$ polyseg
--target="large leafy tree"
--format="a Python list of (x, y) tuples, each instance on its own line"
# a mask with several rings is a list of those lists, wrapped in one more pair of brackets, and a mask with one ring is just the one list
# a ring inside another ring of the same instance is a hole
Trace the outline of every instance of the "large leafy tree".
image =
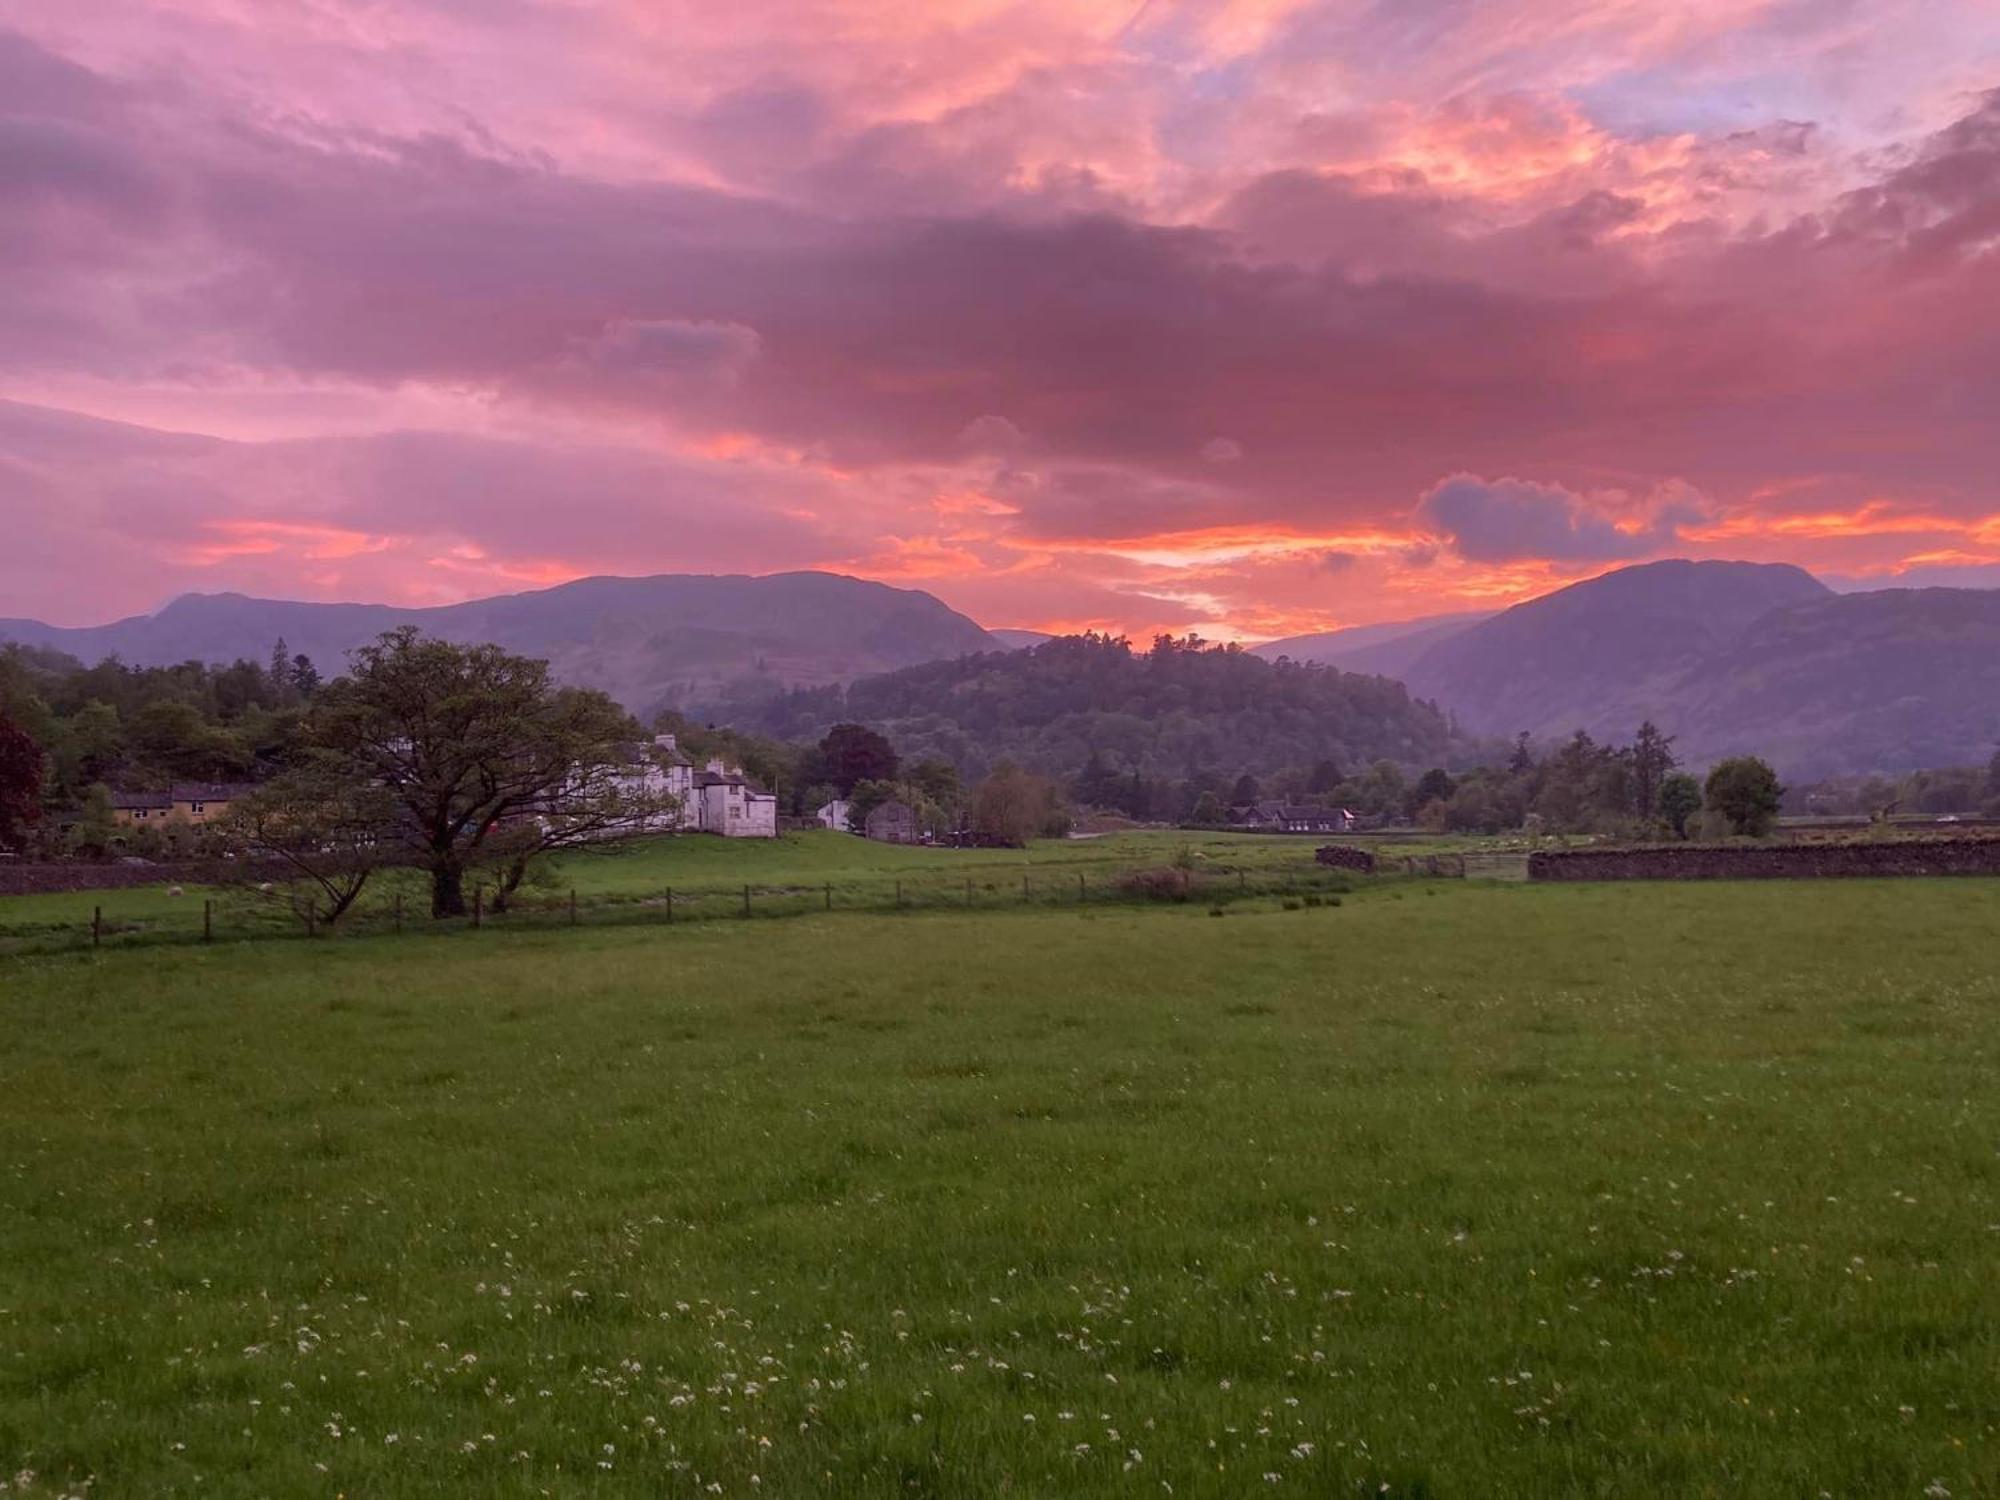
[(467, 872), (497, 862), (508, 871), (553, 848), (628, 836), (642, 830), (659, 809), (630, 791), (629, 747), (640, 735), (630, 717), (602, 693), (554, 685), (546, 662), (515, 656), (493, 645), (466, 646), (432, 639), (407, 626), (351, 653), (350, 674), (320, 690), (308, 729), (315, 752), (384, 789), (393, 812), (383, 834), (400, 842), (430, 876), (434, 917), (463, 915)]
[(1010, 763), (1002, 763), (973, 791), (970, 812), (972, 827), (987, 838), (1013, 846), (1024, 846), (1032, 837), (1059, 835), (1068, 827), (1068, 814), (1063, 805), (1059, 788), (1053, 780), (1026, 771)]
[(44, 757), (41, 748), (30, 735), (10, 718), (0, 713), (0, 844), (15, 844), (25, 828), (39, 819)]
[(1690, 820), (1701, 810), (1702, 800), (1701, 784), (1692, 776), (1681, 772), (1671, 772), (1662, 779), (1658, 799), (1658, 813), (1672, 829), (1676, 837), (1686, 838)]
[(1704, 789), (1706, 806), (1726, 819), (1732, 831), (1740, 835), (1761, 836), (1769, 831), (1779, 812), (1783, 791), (1776, 774), (1767, 763), (1757, 757), (1745, 756), (1723, 760), (1711, 770)]
[(899, 758), (891, 743), (881, 734), (860, 724), (842, 723), (833, 726), (819, 744), (824, 779), (847, 794), (863, 781), (894, 781), (901, 766)]

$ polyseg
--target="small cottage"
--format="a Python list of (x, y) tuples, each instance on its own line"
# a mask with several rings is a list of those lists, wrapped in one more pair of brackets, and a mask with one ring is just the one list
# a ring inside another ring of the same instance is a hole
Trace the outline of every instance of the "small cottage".
[(880, 842), (903, 844), (915, 844), (921, 841), (921, 831), (915, 811), (905, 803), (893, 800), (880, 804), (867, 815), (863, 826), (866, 838)]
[(246, 797), (254, 788), (242, 783), (174, 783), (170, 790), (161, 792), (117, 792), (112, 795), (113, 821), (120, 826), (163, 823), (172, 820), (195, 824), (214, 822), (227, 813), (232, 803)]

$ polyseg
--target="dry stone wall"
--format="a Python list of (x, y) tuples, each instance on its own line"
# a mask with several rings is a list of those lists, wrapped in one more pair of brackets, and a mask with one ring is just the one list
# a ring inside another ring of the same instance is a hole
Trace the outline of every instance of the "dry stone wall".
[(1534, 852), (1528, 859), (1529, 879), (1539, 881), (1796, 879), (1921, 876), (2000, 875), (2000, 837), (1967, 839), (1711, 846), (1676, 844), (1613, 849), (1587, 849)]

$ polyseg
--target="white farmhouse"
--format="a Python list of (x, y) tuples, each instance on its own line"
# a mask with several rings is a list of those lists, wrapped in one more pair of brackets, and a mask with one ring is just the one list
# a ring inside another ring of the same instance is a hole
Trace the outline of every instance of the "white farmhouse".
[(850, 831), (849, 818), (852, 804), (847, 800), (837, 798), (821, 806), (815, 815), (816, 821), (822, 826), (832, 830), (844, 832)]
[(660, 734), (647, 746), (640, 746), (624, 779), (634, 792), (648, 796), (668, 795), (674, 799), (674, 809), (653, 821), (654, 832), (705, 832), (727, 837), (774, 838), (777, 834), (777, 797), (754, 789), (738, 767), (730, 767), (720, 758), (711, 759), (698, 771), (672, 734)]
[(777, 797), (753, 789), (739, 770), (728, 769), (720, 759), (710, 759), (705, 770), (694, 774), (694, 790), (697, 801), (699, 830), (727, 837), (775, 838), (777, 834)]

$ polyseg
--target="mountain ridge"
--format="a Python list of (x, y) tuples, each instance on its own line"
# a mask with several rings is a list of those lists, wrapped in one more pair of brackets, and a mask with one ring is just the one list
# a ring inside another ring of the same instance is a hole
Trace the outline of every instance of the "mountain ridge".
[(1401, 675), (1413, 695), (1440, 703), (1467, 733), (1554, 738), (1582, 729), (1601, 739), (1626, 739), (1643, 719), (1676, 736), (1683, 760), (1698, 768), (1735, 753), (1760, 755), (1791, 779), (1986, 761), (2000, 730), (2000, 590), (1930, 588), (1837, 593), (1794, 565), (1674, 560), (1620, 569), (1518, 605), (1430, 646)]
[(980, 626), (927, 593), (828, 572), (798, 571), (766, 575), (714, 574), (597, 575), (539, 589), (437, 606), (270, 600), (234, 592), (179, 595), (153, 613), (86, 627), (57, 627), (30, 620), (0, 619), (0, 640), (45, 647), (93, 662), (113, 654), (137, 666), (264, 657), (278, 637), (332, 674), (350, 649), (405, 623), (464, 644), (487, 642), (548, 659), (562, 681), (603, 689), (639, 714), (749, 691), (820, 685), (998, 647)]

